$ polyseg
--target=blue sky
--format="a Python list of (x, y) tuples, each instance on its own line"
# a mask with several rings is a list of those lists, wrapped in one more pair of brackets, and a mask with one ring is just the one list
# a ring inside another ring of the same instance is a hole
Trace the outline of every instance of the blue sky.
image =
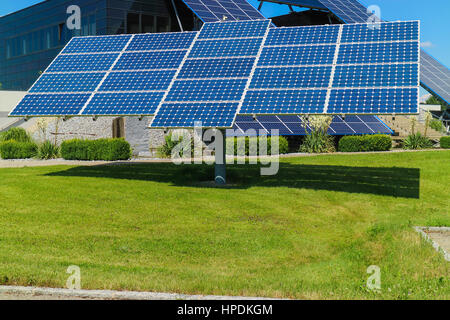
[[(382, 19), (387, 20), (421, 20), (421, 33), (423, 48), (448, 67), (450, 67), (450, 28), (448, 25), (448, 20), (450, 16), (450, 0), (429, 0), (429, 2), (421, 0), (360, 0), (365, 6), (374, 5), (378, 5), (381, 9)], [(38, 0), (2, 0), (0, 3), (0, 16), (12, 12), (43, 1)], [(290, 12), (287, 6), (267, 3), (263, 7), (263, 13), (268, 16), (272, 16)], [(259, 2), (256, 0), (249, 0), (253, 5), (257, 6)]]

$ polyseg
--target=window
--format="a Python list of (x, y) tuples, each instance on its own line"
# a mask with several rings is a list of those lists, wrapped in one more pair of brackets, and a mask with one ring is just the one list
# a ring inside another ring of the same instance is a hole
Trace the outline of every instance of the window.
[(61, 42), (63, 34), (64, 23), (62, 23), (58, 25), (58, 42)]
[(138, 14), (128, 13), (127, 18), (127, 33), (130, 34), (140, 33), (141, 32), (140, 27), (140, 15)]
[(170, 31), (169, 24), (169, 18), (167, 17), (157, 17), (157, 32), (168, 32)]
[(154, 16), (148, 15), (142, 15), (142, 32), (145, 33), (151, 33), (155, 32), (155, 27)]
[(113, 120), (112, 129), (112, 137), (115, 138), (125, 138), (125, 131), (124, 122), (124, 118), (117, 118)]

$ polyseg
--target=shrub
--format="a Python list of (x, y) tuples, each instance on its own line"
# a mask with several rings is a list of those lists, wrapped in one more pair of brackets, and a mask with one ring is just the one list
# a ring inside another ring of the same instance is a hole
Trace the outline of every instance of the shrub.
[[(172, 152), (172, 151), (178, 144), (182, 142), (183, 138), (184, 137), (180, 137), (178, 140), (172, 141), (172, 134), (169, 134), (164, 137), (165, 141), (163, 145), (159, 147), (157, 151), (158, 155), (162, 158), (171, 158)], [(182, 156), (182, 152), (180, 152), (180, 157)]]
[(0, 133), (0, 142), (5, 141), (13, 140), (17, 142), (32, 142), (32, 139), (29, 133), (27, 133), (25, 129), (21, 128), (18, 128), (14, 127), (2, 133)]
[(37, 158), (41, 159), (51, 159), (58, 158), (60, 151), (60, 150), (59, 146), (47, 140), (43, 143), (38, 146)]
[[(256, 152), (259, 156), (260, 152), (260, 137), (234, 137), (232, 138), (227, 138), (226, 142), (227, 150), (227, 154), (242, 155), (249, 156), (250, 154)], [(289, 151), (289, 146), (288, 142), (286, 138), (282, 136), (277, 136), (278, 140), (278, 154), (287, 154)], [(272, 140), (276, 137), (267, 137), (267, 155), (272, 155)], [(250, 150), (251, 146), (253, 149), (255, 145), (256, 150)], [(246, 148), (243, 151), (242, 148)]]
[(330, 153), (335, 151), (334, 138), (329, 135), (325, 132), (321, 131), (312, 131), (310, 134), (306, 135), (304, 139), (302, 144), (299, 149), (300, 152), (311, 153)]
[(450, 149), (450, 136), (445, 136), (440, 138), (440, 144), (441, 148), (448, 149)]
[(386, 135), (378, 134), (376, 135), (350, 136), (345, 136), (340, 139), (338, 148), (340, 152), (358, 152), (381, 151), (389, 151), (392, 147), (392, 141), (390, 137)]
[(67, 160), (103, 160), (107, 161), (126, 160), (131, 157), (131, 148), (128, 142), (121, 138), (117, 139), (84, 140), (76, 139), (64, 141), (61, 146), (61, 156)]
[(420, 133), (421, 132), (416, 132), (418, 133), (411, 134), (404, 140), (403, 144), (403, 148), (406, 149), (413, 150), (431, 148), (433, 145), (431, 141)]
[(434, 119), (432, 120), (431, 120), (429, 124), (430, 128), (431, 128), (439, 132), (443, 132), (444, 131), (444, 127), (443, 123), (440, 120)]
[(0, 154), (1, 158), (6, 159), (24, 159), (31, 158), (36, 156), (38, 147), (35, 143), (31, 142), (19, 142), (12, 140), (11, 140), (0, 143)]

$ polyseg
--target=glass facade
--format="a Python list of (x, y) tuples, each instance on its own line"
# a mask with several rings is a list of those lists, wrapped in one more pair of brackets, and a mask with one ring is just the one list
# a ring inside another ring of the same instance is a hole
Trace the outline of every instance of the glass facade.
[[(179, 31), (179, 29), (170, 0), (48, 0), (14, 13), (0, 17), (0, 81), (2, 90), (28, 90), (56, 56), (73, 36), (104, 35), (108, 34), (139, 33)], [(77, 5), (81, 10), (81, 28), (72, 30), (67, 27), (67, 20), (73, 13), (67, 13), (68, 6)]]

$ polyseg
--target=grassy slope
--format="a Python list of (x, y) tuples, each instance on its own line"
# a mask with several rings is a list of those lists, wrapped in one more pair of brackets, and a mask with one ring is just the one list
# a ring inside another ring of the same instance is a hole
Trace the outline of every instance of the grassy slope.
[[(284, 159), (278, 176), (260, 178), (257, 166), (229, 166), (229, 176), (235, 187), (225, 189), (211, 188), (197, 182), (210, 179), (213, 168), (209, 166), (176, 166), (169, 164), (99, 167), (72, 167), (64, 166), (40, 168), (0, 169), (0, 283), (63, 287), (68, 276), (64, 271), (72, 263), (81, 267), (83, 288), (143, 290), (206, 294), (244, 295), (301, 298), (450, 298), (450, 265), (412, 230), (415, 225), (450, 225), (450, 151), (437, 152), (399, 153), (363, 155), (337, 155)], [(380, 265), (382, 273), (382, 294), (369, 293), (364, 288), (367, 277), (366, 269), (371, 264)]]

